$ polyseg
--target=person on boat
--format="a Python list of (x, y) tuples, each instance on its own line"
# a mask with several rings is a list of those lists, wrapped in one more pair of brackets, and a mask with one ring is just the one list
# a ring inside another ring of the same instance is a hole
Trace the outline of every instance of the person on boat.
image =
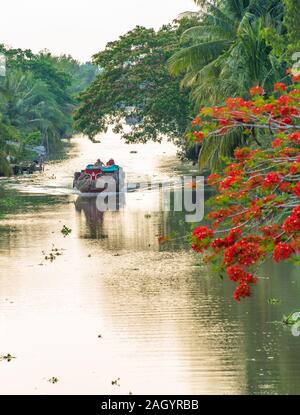
[(104, 165), (104, 163), (99, 159), (97, 159), (96, 163), (93, 165), (96, 167), (100, 167)]
[(115, 165), (115, 163), (114, 159), (111, 158), (106, 164), (106, 166), (111, 166)]

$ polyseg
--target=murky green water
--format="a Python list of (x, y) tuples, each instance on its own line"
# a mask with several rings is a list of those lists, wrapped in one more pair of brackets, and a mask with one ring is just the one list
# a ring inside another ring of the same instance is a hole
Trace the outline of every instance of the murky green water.
[[(0, 361), (0, 394), (129, 394), (152, 394), (199, 394), (300, 393), (300, 338), (278, 322), (287, 313), (300, 306), (299, 268), (267, 266), (252, 298), (237, 305), (232, 299), (233, 285), (208, 275), (204, 267), (198, 266), (199, 258), (190, 252), (184, 238), (170, 244), (158, 245), (157, 236), (176, 232), (178, 239), (189, 231), (189, 226), (184, 222), (182, 213), (154, 211), (154, 205), (161, 193), (142, 186), (140, 190), (127, 193), (122, 208), (116, 212), (98, 213), (94, 198), (80, 198), (71, 190), (73, 171), (99, 156), (106, 159), (112, 156), (126, 169), (128, 181), (146, 183), (147, 174), (166, 180), (185, 171), (176, 159), (173, 147), (168, 145), (126, 146), (115, 137), (109, 137), (100, 144), (94, 144), (82, 139), (75, 140), (69, 159), (48, 165), (45, 173), (21, 178), (15, 185), (10, 181), (9, 189), (21, 192), (15, 214), (6, 215), (0, 222), (0, 355), (11, 354), (17, 357), (10, 362)], [(44, 258), (53, 249), (59, 249), (61, 254), (52, 263)], [(267, 300), (271, 297), (283, 299), (281, 305), (268, 305)], [(60, 231), (64, 224), (73, 230), (65, 239)], [(47, 381), (53, 376), (60, 379), (55, 385)], [(120, 378), (115, 386), (111, 383)]]

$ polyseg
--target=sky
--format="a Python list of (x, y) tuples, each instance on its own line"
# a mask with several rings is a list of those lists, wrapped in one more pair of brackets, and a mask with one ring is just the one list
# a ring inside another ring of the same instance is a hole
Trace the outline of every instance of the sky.
[(32, 49), (35, 53), (46, 48), (55, 54), (66, 53), (83, 62), (91, 59), (92, 55), (104, 48), (107, 42), (114, 40), (137, 25), (141, 25), (158, 29), (162, 24), (170, 22), (182, 12), (198, 10), (192, 0), (4, 0), (1, 6), (0, 43), (14, 47)]

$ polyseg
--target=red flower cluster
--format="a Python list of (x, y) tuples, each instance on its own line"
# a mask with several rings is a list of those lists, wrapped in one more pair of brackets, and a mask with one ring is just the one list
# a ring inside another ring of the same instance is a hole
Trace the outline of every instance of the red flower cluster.
[(239, 238), (241, 234), (241, 230), (237, 228), (230, 230), (230, 231), (228, 235), (222, 239), (220, 238), (215, 239), (212, 243), (211, 246), (216, 252), (218, 252), (220, 248), (226, 248), (232, 246)]
[(262, 95), (264, 92), (263, 88), (260, 86), (255, 86), (257, 87), (252, 87), (250, 90), (250, 95), (253, 96), (258, 95)]
[(225, 248), (224, 255), (224, 264), (232, 264), (237, 261), (241, 265), (249, 266), (254, 264), (262, 257), (263, 253), (258, 242), (250, 242), (246, 239), (241, 239), (240, 241), (226, 249)]
[(251, 291), (250, 284), (256, 284), (257, 280), (253, 275), (253, 274), (246, 272), (244, 268), (238, 265), (232, 265), (228, 267), (227, 266), (226, 271), (227, 275), (230, 280), (237, 283), (238, 284), (233, 296), (235, 300), (240, 301), (241, 298), (245, 298), (251, 294)]
[(297, 131), (295, 132), (290, 135), (289, 134), (289, 138), (292, 142), (293, 141), (298, 144), (300, 144), (300, 132)]
[(295, 253), (295, 250), (291, 243), (285, 243), (279, 242), (276, 246), (273, 253), (273, 258), (275, 262), (279, 262), (283, 260), (287, 259), (291, 257), (291, 255)]
[(237, 148), (234, 152), (234, 157), (239, 160), (244, 160), (249, 159), (252, 154), (252, 151), (248, 148)]
[(236, 301), (240, 301), (241, 298), (245, 298), (250, 296), (251, 294), (251, 289), (249, 285), (247, 283), (243, 282), (239, 284), (234, 292), (233, 296)]
[(300, 73), (297, 74), (296, 74), (292, 77), (292, 81), (296, 83), (296, 82), (300, 82)]
[(294, 195), (298, 198), (300, 198), (300, 181), (298, 181), (296, 185), (293, 187), (293, 191)]
[(263, 182), (262, 186), (263, 188), (267, 188), (271, 189), (273, 188), (281, 182), (281, 179), (278, 173), (270, 172), (270, 173), (266, 175), (265, 179)]
[[(218, 136), (223, 140), (223, 134), (236, 128), (242, 129), (249, 138), (254, 137), (263, 140), (269, 134), (271, 145), (258, 148), (254, 141), (244, 148), (237, 148), (234, 152), (235, 162), (230, 162), (221, 174), (212, 173), (208, 178), (207, 183), (215, 187), (217, 195), (211, 200), (213, 208), (207, 216), (212, 226), (201, 226), (195, 229), (192, 236), (193, 248), (196, 252), (208, 251), (207, 261), (218, 265), (222, 273), (226, 273), (229, 279), (237, 284), (233, 297), (238, 301), (251, 295), (251, 285), (256, 283), (252, 268), (268, 257), (277, 262), (288, 259), (293, 261), (295, 256), (300, 253), (300, 180), (300, 84), (295, 87), (279, 82), (274, 85), (274, 91), (282, 95), (277, 98), (264, 96), (263, 87), (257, 86), (251, 88), (250, 94), (253, 98), (249, 101), (239, 98), (228, 98), (223, 107), (203, 108), (196, 123), (205, 131), (205, 140)], [(300, 82), (300, 74), (293, 76), (292, 82)], [(260, 135), (261, 130), (265, 133)]]
[(195, 137), (194, 142), (200, 142), (204, 139), (205, 135), (203, 132), (194, 132), (193, 134)]

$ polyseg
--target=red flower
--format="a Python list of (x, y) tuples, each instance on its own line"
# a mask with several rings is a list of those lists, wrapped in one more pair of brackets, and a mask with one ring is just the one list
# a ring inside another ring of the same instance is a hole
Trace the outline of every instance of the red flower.
[(278, 102), (281, 105), (286, 105), (291, 102), (293, 102), (293, 99), (287, 95), (283, 95), (279, 97)]
[(192, 234), (197, 240), (201, 240), (207, 238), (213, 238), (214, 233), (213, 232), (208, 226), (199, 226), (194, 230)]
[(202, 122), (201, 121), (200, 117), (198, 116), (196, 117), (194, 117), (196, 118), (192, 120), (192, 125), (201, 125)]
[(281, 181), (280, 177), (278, 173), (277, 173), (272, 172), (267, 174), (262, 185), (263, 188), (269, 188), (269, 189), (274, 187), (281, 182)]
[(236, 301), (240, 301), (241, 298), (245, 298), (250, 296), (251, 294), (251, 290), (250, 286), (246, 283), (245, 282), (241, 282), (237, 287), (235, 291), (233, 296)]
[(260, 86), (254, 86), (256, 87), (252, 87), (250, 90), (250, 94), (251, 96), (258, 95), (262, 95), (264, 92), (263, 88)]
[(253, 274), (249, 273), (244, 273), (246, 274), (242, 277), (242, 281), (247, 283), (250, 284), (256, 284), (257, 280), (257, 279)]
[(214, 185), (220, 180), (221, 176), (219, 174), (215, 173), (212, 174), (207, 177), (207, 183), (212, 186)]
[(271, 112), (272, 111), (274, 107), (273, 104), (272, 104), (268, 103), (270, 104), (266, 104), (263, 106), (263, 110), (267, 112)]
[(280, 229), (280, 226), (277, 224), (272, 224), (274, 225), (269, 225), (261, 228), (261, 231), (265, 237), (272, 237), (277, 236), (278, 233)]
[(161, 245), (162, 244), (166, 242), (170, 241), (170, 238), (171, 237), (162, 235), (158, 237), (158, 241)]
[(299, 173), (300, 171), (300, 163), (298, 162), (296, 162), (292, 164), (290, 168), (289, 173), (291, 175), (295, 175)]
[(274, 92), (285, 91), (286, 91), (287, 88), (285, 84), (280, 82), (276, 82), (278, 83), (275, 83), (274, 88)]
[(196, 243), (193, 243), (191, 247), (193, 248), (191, 249), (198, 253), (202, 253), (203, 252), (203, 248), (199, 247)]
[(275, 262), (279, 262), (283, 260), (288, 259), (294, 252), (295, 254), (295, 250), (293, 247), (290, 243), (285, 243), (279, 242), (275, 247), (274, 251), (273, 252), (273, 258)]
[(300, 144), (300, 132), (296, 131), (298, 132), (295, 132), (289, 135), (289, 138), (292, 142), (293, 140), (296, 144)]
[(247, 266), (252, 265), (257, 262), (260, 258), (262, 254), (258, 243), (256, 242), (249, 242), (246, 240), (242, 240), (238, 242), (237, 242), (235, 246), (236, 247), (237, 255), (237, 259), (239, 264)]
[(248, 159), (251, 155), (252, 153), (250, 149), (248, 148), (237, 148), (234, 152), (234, 157), (239, 160), (243, 160)]
[(290, 117), (285, 117), (284, 119), (283, 117), (281, 124), (284, 125), (288, 125), (292, 124), (293, 121), (292, 120)]
[(223, 118), (219, 119), (219, 122), (220, 126), (226, 126), (230, 125), (231, 121), (228, 119)]
[(290, 190), (290, 183), (288, 182), (282, 182), (284, 183), (280, 183), (279, 188), (280, 191), (283, 192), (288, 193)]
[(300, 197), (300, 182), (299, 180), (295, 186), (294, 185), (293, 191), (294, 195), (298, 197), (299, 199)]
[(233, 264), (234, 260), (235, 262), (236, 249), (235, 245), (233, 245), (224, 250), (224, 263), (227, 265)]
[(295, 108), (287, 106), (283, 106), (283, 107), (279, 109), (279, 111), (280, 115), (285, 116), (297, 116), (298, 114), (298, 110)]
[(245, 99), (239, 98), (229, 98), (225, 100), (225, 101), (227, 108), (231, 110), (239, 108), (243, 106), (245, 106), (248, 104), (243, 100)]
[(226, 268), (226, 272), (230, 280), (236, 282), (242, 279), (246, 274), (245, 270), (239, 265), (230, 265), (230, 266)]
[(197, 252), (201, 252), (209, 248), (211, 240), (213, 237), (213, 231), (207, 226), (199, 226), (193, 231), (192, 236), (193, 241), (192, 248), (193, 250)]
[[(222, 173), (209, 176), (206, 183), (215, 184), (216, 194), (212, 196), (210, 203), (211, 209), (207, 216), (211, 225), (197, 228), (192, 235), (193, 248), (197, 253), (208, 249), (207, 261), (225, 270), (229, 280), (235, 282), (236, 286), (234, 297), (237, 301), (250, 295), (252, 284), (256, 284), (256, 277), (249, 271), (265, 258), (270, 257), (277, 262), (290, 258), (294, 254), (300, 252), (300, 207), (298, 202), (300, 197), (300, 125), (300, 92), (295, 84), (293, 91), (287, 92), (286, 84), (279, 82), (274, 85), (274, 91), (278, 93), (278, 99), (258, 97), (264, 93), (263, 88), (259, 86), (251, 88), (251, 95), (255, 95), (255, 99), (246, 101), (241, 98), (228, 98), (225, 106), (206, 108), (202, 109), (203, 119), (203, 130), (207, 138), (225, 131), (228, 127), (234, 129), (242, 128), (250, 143), (252, 126), (255, 131), (262, 131), (261, 140), (265, 136), (272, 137), (272, 147), (265, 142), (259, 150), (253, 140), (248, 148), (236, 148), (234, 152), (234, 161), (227, 163)], [(300, 81), (300, 73), (297, 73), (297, 82)], [(224, 236), (214, 237), (214, 232)]]

